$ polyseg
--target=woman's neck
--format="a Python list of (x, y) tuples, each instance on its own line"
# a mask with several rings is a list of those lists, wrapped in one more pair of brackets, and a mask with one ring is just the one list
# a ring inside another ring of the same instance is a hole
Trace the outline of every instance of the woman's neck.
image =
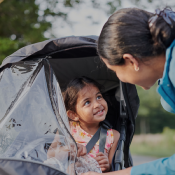
[(156, 59), (154, 59), (155, 61), (154, 67), (155, 71), (154, 72), (157, 77), (155, 78), (159, 79), (162, 78), (164, 70), (164, 66), (166, 61), (166, 57), (165, 54), (163, 54)]
[(94, 135), (97, 131), (99, 129), (100, 125), (99, 123), (89, 124), (81, 122), (80, 121), (80, 126), (83, 130), (92, 135)]

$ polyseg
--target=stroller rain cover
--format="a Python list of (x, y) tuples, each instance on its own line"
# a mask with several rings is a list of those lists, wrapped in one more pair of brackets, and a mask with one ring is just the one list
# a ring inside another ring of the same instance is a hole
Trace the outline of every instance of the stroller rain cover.
[[(4, 60), (0, 68), (0, 174), (9, 175), (31, 175), (40, 175), (71, 174), (75, 174), (74, 166), (77, 150), (76, 144), (69, 131), (69, 124), (61, 93), (61, 89), (64, 89), (69, 80), (79, 75), (76, 67), (73, 75), (69, 68), (74, 65), (69, 64), (68, 68), (64, 65), (61, 66), (62, 70), (57, 72), (55, 68), (59, 67), (56, 61), (64, 58), (65, 62), (69, 60), (68, 58), (74, 59), (76, 64), (83, 56), (88, 59), (82, 61), (83, 64), (86, 61), (91, 57), (96, 57), (96, 38), (92, 37), (69, 37), (52, 40), (49, 40), (24, 47), (8, 57)], [(99, 78), (100, 72), (91, 75), (91, 78), (94, 78), (104, 85), (107, 90), (110, 90), (119, 86), (118, 79), (108, 71), (107, 77)], [(138, 106), (138, 99), (135, 87), (131, 86), (133, 93), (132, 115), (128, 125), (130, 126), (128, 137), (129, 137), (128, 145), (131, 142), (134, 131), (134, 120), (137, 114)], [(106, 79), (110, 79), (106, 86)], [(133, 165), (127, 162), (127, 166)], [(78, 67), (80, 70), (85, 68)], [(86, 64), (85, 67), (91, 66)], [(48, 56), (52, 53), (52, 57)], [(115, 97), (117, 97), (116, 92)]]

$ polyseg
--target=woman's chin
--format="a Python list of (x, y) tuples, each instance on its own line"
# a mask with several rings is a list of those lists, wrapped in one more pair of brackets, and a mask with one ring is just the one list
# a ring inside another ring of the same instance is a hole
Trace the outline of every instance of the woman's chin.
[(142, 87), (142, 89), (147, 90), (151, 89), (149, 88), (151, 87)]

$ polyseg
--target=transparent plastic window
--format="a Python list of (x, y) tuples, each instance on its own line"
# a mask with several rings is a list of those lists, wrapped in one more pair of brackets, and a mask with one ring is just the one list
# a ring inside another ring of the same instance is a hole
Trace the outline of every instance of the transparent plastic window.
[[(36, 66), (34, 63), (19, 62), (21, 63), (15, 63), (12, 68), (5, 69), (0, 79), (0, 95), (4, 94), (0, 100), (0, 158), (24, 159), (30, 161), (35, 161), (48, 164), (53, 166), (59, 170), (65, 172), (69, 170), (70, 164), (75, 163), (76, 153), (76, 145), (68, 132), (69, 128), (69, 125), (64, 106), (59, 85), (55, 78), (53, 82), (50, 80), (53, 86), (52, 87), (54, 101), (51, 100), (45, 75), (45, 67), (43, 67), (42, 62), (36, 62)], [(57, 109), (52, 107), (52, 103), (57, 103)], [(75, 170), (71, 170), (69, 174), (74, 174)], [(74, 149), (72, 149), (72, 144), (74, 145)]]
[(75, 165), (75, 170), (78, 175), (82, 175), (80, 174), (85, 173), (91, 171), (99, 173), (102, 173), (101, 169), (97, 161), (89, 155), (85, 155), (85, 156), (78, 157), (76, 162)]
[[(54, 140), (50, 146), (47, 153), (47, 160), (43, 162), (60, 170), (69, 174), (74, 174), (75, 172), (79, 175), (83, 173), (91, 171), (95, 172), (102, 173), (99, 165), (98, 162), (89, 155), (81, 156), (82, 157), (77, 157), (76, 162), (75, 164), (74, 161), (76, 153), (76, 149), (75, 144), (72, 143), (71, 146), (71, 150), (67, 145), (63, 144), (65, 138), (58, 134), (58, 131), (57, 133)], [(70, 158), (70, 156), (72, 160), (67, 166), (68, 162), (68, 158)]]
[(65, 137), (59, 134), (57, 130), (57, 132), (55, 136), (54, 140), (49, 147), (48, 151), (47, 152), (47, 160), (44, 161), (44, 163), (54, 167), (64, 172), (67, 172), (69, 174), (74, 174), (75, 170), (73, 169), (72, 165), (75, 161), (76, 153), (76, 148), (75, 143), (70, 143), (70, 148), (69, 146), (65, 144)]

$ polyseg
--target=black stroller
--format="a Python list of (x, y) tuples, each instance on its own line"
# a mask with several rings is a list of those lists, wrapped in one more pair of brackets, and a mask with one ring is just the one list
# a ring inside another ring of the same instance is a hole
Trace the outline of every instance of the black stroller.
[[(114, 129), (120, 131), (120, 139), (112, 163), (112, 170), (118, 170), (132, 166), (133, 164), (129, 149), (134, 134), (135, 126), (135, 120), (139, 105), (139, 100), (135, 86), (127, 83), (120, 82), (116, 75), (103, 64), (98, 56), (96, 49), (98, 37), (94, 36), (82, 37), (76, 37), (72, 36), (58, 39), (49, 40), (24, 47), (6, 58), (3, 62), (0, 68), (0, 174), (5, 175), (41, 175), (74, 174), (75, 170), (67, 171), (69, 166), (76, 161), (76, 148), (76, 144), (69, 131), (69, 126), (63, 101), (62, 99), (61, 90), (65, 88), (68, 82), (73, 78), (82, 76), (86, 76), (94, 79), (105, 87), (103, 95), (108, 104), (108, 110), (107, 119)], [(56, 143), (60, 149), (57, 153), (57, 160), (49, 159), (47, 153), (52, 142), (54, 142), (56, 136), (59, 137), (59, 143)]]

